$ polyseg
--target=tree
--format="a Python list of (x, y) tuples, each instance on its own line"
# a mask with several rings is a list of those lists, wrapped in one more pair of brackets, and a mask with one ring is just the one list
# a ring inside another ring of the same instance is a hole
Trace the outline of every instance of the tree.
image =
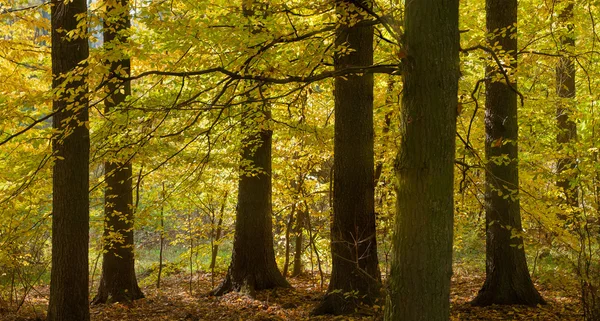
[[(559, 15), (559, 25), (565, 29), (560, 38), (560, 52), (564, 55), (559, 58), (559, 62), (556, 68), (556, 90), (559, 100), (556, 111), (557, 125), (559, 131), (557, 135), (557, 141), (560, 150), (567, 144), (577, 139), (577, 130), (575, 121), (572, 118), (572, 111), (568, 104), (572, 104), (576, 94), (575, 81), (575, 67), (573, 58), (569, 57), (568, 53), (575, 45), (573, 17), (573, 2), (568, 1), (565, 7)], [(565, 155), (557, 160), (557, 173), (559, 177), (557, 185), (564, 192), (564, 199), (568, 205), (578, 207), (578, 195), (577, 188), (572, 185), (577, 176), (573, 171), (576, 165), (576, 161), (573, 156)]]
[[(51, 12), (52, 70), (52, 86), (55, 96), (53, 103), (53, 128), (52, 145), (54, 161), (53, 167), (52, 256), (50, 295), (47, 320), (54, 321), (89, 321), (88, 264), (89, 220), (89, 158), (90, 142), (88, 126), (88, 96), (84, 68), (89, 52), (86, 25), (79, 26), (79, 19), (87, 14), (87, 4), (85, 0), (75, 0), (68, 2), (53, 0)], [(68, 35), (69, 31), (75, 34)]]
[[(248, 136), (244, 138), (242, 145), (242, 162), (246, 166), (242, 166), (239, 180), (234, 239), (231, 262), (225, 279), (221, 285), (212, 292), (216, 295), (221, 295), (231, 291), (240, 291), (253, 295), (255, 290), (269, 289), (276, 287), (291, 287), (277, 268), (273, 244), (271, 190), (271, 156), (272, 134), (271, 130), (265, 129), (258, 129), (256, 123), (252, 124), (252, 120), (245, 120), (243, 126)], [(247, 111), (246, 116), (250, 115)]]
[(293, 263), (293, 267), (291, 277), (296, 277), (301, 275), (303, 271), (302, 255), (303, 253), (303, 232), (307, 215), (307, 209), (298, 209), (296, 213), (296, 225), (294, 230), (295, 236), (295, 245)]
[(452, 269), (453, 216), (454, 211), (453, 190), (455, 143), (459, 65), (458, 1), (422, 0), (405, 2), (405, 40), (403, 47), (407, 55), (402, 61), (404, 84), (400, 125), (400, 145), (395, 167), (397, 182), (397, 214), (392, 245), (392, 257), (389, 293), (386, 304), (385, 320), (423, 320), (432, 321), (449, 319), (450, 280)]
[[(271, 112), (267, 101), (257, 104), (246, 103), (242, 117), (242, 132), (246, 135), (242, 140), (241, 163), (240, 170), (234, 239), (231, 262), (224, 281), (212, 294), (219, 295), (232, 291), (239, 291), (247, 293), (252, 296), (256, 290), (290, 286), (277, 267), (274, 250), (272, 224), (272, 132), (268, 127), (268, 122), (271, 118)], [(244, 0), (243, 5), (244, 16), (249, 17), (255, 16), (254, 12), (258, 7), (268, 5), (248, 0)], [(259, 96), (264, 96), (263, 87), (258, 86)]]
[(211, 210), (211, 247), (211, 259), (209, 269), (214, 273), (215, 266), (216, 266), (219, 249), (219, 246), (223, 232), (223, 218), (225, 211), (225, 207), (227, 203), (228, 191), (226, 191), (223, 196), (218, 219), (217, 221), (216, 217), (216, 213)]
[[(374, 203), (374, 143), (373, 120), (373, 74), (360, 75), (352, 74), (347, 76), (335, 78), (335, 116), (333, 188), (333, 216), (331, 230), (332, 269), (328, 292), (322, 302), (313, 310), (313, 314), (345, 314), (353, 312), (358, 303), (374, 304), (380, 296), (380, 271), (378, 265)], [(352, 1), (340, 0), (335, 3), (339, 18), (335, 43), (338, 49), (334, 61), (335, 69), (339, 70), (352, 66), (369, 66), (373, 64), (373, 27), (363, 10), (356, 7)], [(361, 6), (371, 6), (370, 1), (360, 1)]]
[[(102, 274), (97, 294), (92, 303), (120, 302), (133, 300), (145, 297), (137, 284), (135, 271), (133, 228), (134, 224), (132, 173), (132, 166), (131, 161), (109, 160), (104, 163), (106, 189), (104, 201), (105, 211), (105, 221), (103, 241), (103, 257)], [(104, 45), (108, 47), (107, 51), (117, 51), (117, 48), (127, 40), (125, 33), (130, 26), (127, 0), (106, 3), (107, 16), (104, 20), (103, 35)], [(109, 68), (108, 78), (114, 80), (107, 83), (108, 96), (105, 102), (105, 113), (109, 114), (116, 107), (124, 103), (127, 97), (131, 95), (131, 85), (129, 81), (121, 83), (115, 76), (129, 77), (130, 73), (130, 59), (125, 57), (120, 59), (107, 61)], [(117, 125), (115, 129), (118, 133), (123, 131)]]
[[(486, 188), (485, 192), (486, 230), (486, 281), (472, 304), (479, 306), (485, 306), (493, 304), (523, 304), (533, 306), (544, 302), (532, 283), (528, 269), (523, 245), (519, 198), (518, 159), (517, 85), (513, 73), (517, 66), (516, 54), (517, 50), (516, 28), (517, 22), (517, 0), (487, 0), (486, 5), (487, 10), (486, 15), (487, 29), (490, 35), (488, 40), (490, 44), (497, 44), (498, 52), (508, 63), (501, 65), (489, 65), (486, 69), (486, 112), (485, 116)], [(509, 77), (511, 83), (506, 83), (504, 77)]]

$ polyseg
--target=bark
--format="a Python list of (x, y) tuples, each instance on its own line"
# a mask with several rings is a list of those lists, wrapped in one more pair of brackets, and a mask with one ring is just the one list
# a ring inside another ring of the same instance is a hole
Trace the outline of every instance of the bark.
[[(375, 170), (374, 179), (374, 186), (377, 188), (381, 178), (383, 171), (383, 167), (385, 159), (386, 148), (385, 144), (379, 155)], [(389, 141), (390, 132), (393, 114), (393, 111), (390, 111), (385, 114), (384, 119), (384, 124), (382, 130), (382, 134), (380, 139), (385, 142)], [(391, 75), (390, 76), (387, 87), (386, 93), (386, 97), (385, 101), (386, 105), (393, 105), (393, 93), (396, 81), (395, 76)]]
[[(94, 304), (120, 302), (136, 300), (144, 297), (137, 283), (135, 272), (134, 247), (134, 224), (132, 170), (131, 161), (106, 161), (104, 165), (106, 186), (104, 203), (105, 217), (103, 244), (104, 248), (102, 271), (98, 292), (93, 301)], [(103, 35), (105, 45), (116, 46), (127, 41), (123, 33), (130, 25), (127, 0), (120, 0), (112, 4), (107, 4), (107, 16), (104, 20)], [(105, 113), (110, 113), (116, 107), (124, 103), (131, 92), (130, 82), (111, 82), (106, 86), (110, 96), (105, 101)], [(119, 60), (108, 63), (110, 67), (109, 79), (115, 77), (118, 69), (124, 72), (118, 76), (128, 77), (130, 73), (130, 58), (124, 58)], [(119, 132), (122, 128), (116, 128)]]
[(458, 1), (420, 0), (407, 2), (405, 8), (405, 48), (407, 55), (402, 61), (404, 82), (400, 123), (400, 145), (395, 167), (397, 182), (397, 214), (392, 245), (392, 258), (388, 297), (386, 304), (385, 321), (406, 320), (422, 320), (426, 321), (449, 320), (450, 279), (452, 274), (453, 204), (453, 186), (459, 62)]
[(98, 292), (93, 301), (93, 304), (121, 302), (136, 300), (144, 297), (137, 283), (135, 272), (133, 229), (133, 215), (132, 170), (130, 164), (105, 162), (105, 171), (110, 174), (106, 175), (105, 208), (104, 251), (103, 256), (102, 275), (99, 286)]
[[(219, 243), (221, 238), (223, 221), (223, 217), (225, 208), (227, 201), (228, 193), (227, 191), (224, 195), (220, 210), (219, 218), (217, 224), (212, 244), (211, 262), (209, 268), (214, 274), (214, 269), (216, 265), (216, 261), (218, 256), (219, 247)], [(214, 220), (213, 223), (214, 225)]]
[[(335, 78), (334, 182), (333, 195), (333, 218), (331, 228), (332, 271), (328, 292), (323, 300), (313, 311), (314, 315), (327, 314), (341, 315), (353, 312), (359, 303), (374, 304), (380, 296), (381, 278), (378, 265), (374, 203), (374, 164), (373, 99), (373, 74), (367, 75), (353, 75)], [(348, 6), (352, 1), (338, 0), (336, 4), (340, 20), (336, 32), (336, 47), (344, 46), (351, 50), (337, 52), (335, 59), (335, 69), (342, 69), (352, 66), (368, 66), (373, 64), (373, 28), (364, 17), (350, 17), (359, 14)], [(366, 1), (362, 5), (372, 5)], [(361, 20), (356, 24), (352, 20)], [(357, 295), (346, 295), (353, 292)]]
[[(241, 291), (253, 296), (255, 290), (269, 289), (279, 287), (291, 287), (278, 269), (275, 259), (272, 225), (272, 131), (264, 127), (271, 118), (270, 108), (265, 101), (260, 108), (256, 105), (246, 105), (242, 122), (243, 131), (247, 136), (242, 140), (241, 167), (238, 190), (238, 201), (236, 209), (236, 217), (232, 258), (225, 280), (218, 288), (211, 292), (215, 295), (221, 295), (231, 291)], [(265, 16), (268, 6), (268, 2), (244, 0), (242, 4), (244, 15), (248, 17), (255, 16), (255, 10), (262, 9)], [(249, 117), (254, 113), (261, 113), (265, 120), (260, 124)], [(262, 88), (258, 88), (260, 96), (263, 96)], [(258, 107), (261, 110), (252, 110)]]
[(271, 193), (272, 189), (271, 174), (271, 156), (272, 134), (271, 130), (262, 130), (245, 138), (242, 150), (242, 161), (247, 162), (260, 169), (260, 173), (254, 176), (243, 169), (239, 177), (238, 198), (236, 213), (235, 231), (231, 263), (224, 281), (212, 294), (221, 295), (233, 291), (240, 291), (253, 295), (254, 291), (279, 287), (291, 287), (280, 272), (276, 264), (273, 245)]
[[(485, 128), (486, 136), (486, 192), (486, 281), (472, 304), (479, 306), (485, 306), (493, 304), (521, 304), (534, 306), (545, 302), (535, 288), (529, 275), (522, 238), (517, 234), (522, 232), (519, 198), (518, 159), (518, 148), (517, 143), (518, 135), (516, 82), (513, 76), (509, 85), (502, 81), (493, 81), (498, 79), (499, 67), (494, 64), (487, 67)], [(487, 0), (487, 28), (490, 32), (509, 28), (504, 37), (501, 32), (491, 36), (489, 40), (492, 44), (497, 42), (510, 58), (510, 65), (503, 66), (503, 70), (513, 70), (517, 68), (516, 58), (517, 44), (516, 33), (517, 11), (517, 0)]]
[(324, 274), (320, 257), (320, 254), (318, 250), (317, 245), (315, 241), (318, 235), (317, 233), (313, 233), (312, 225), (311, 221), (310, 216), (306, 215), (307, 230), (309, 235), (309, 247), (311, 250), (311, 260), (310, 258), (311, 266), (311, 273), (315, 272), (314, 271), (313, 260), (313, 252), (317, 262), (317, 267), (319, 272), (320, 282), (320, 289), (323, 290), (324, 280)]
[(286, 227), (285, 236), (285, 259), (284, 263), (283, 272), (282, 273), (284, 277), (287, 277), (289, 265), (290, 247), (290, 237), (292, 229), (292, 227), (294, 223), (294, 215), (296, 211), (296, 207), (293, 203)]
[(567, 145), (577, 139), (577, 133), (576, 124), (572, 117), (572, 112), (570, 105), (572, 106), (576, 94), (575, 81), (575, 67), (573, 59), (568, 56), (569, 51), (575, 44), (573, 18), (573, 4), (571, 1), (560, 14), (559, 19), (560, 25), (566, 28), (567, 33), (561, 36), (561, 53), (564, 55), (559, 58), (559, 62), (556, 71), (556, 90), (559, 100), (556, 112), (558, 132), (557, 137), (558, 148), (560, 153), (567, 154), (557, 160), (557, 176), (558, 174), (557, 186), (563, 191), (565, 203), (574, 207), (578, 207), (578, 189), (572, 184), (577, 178), (577, 174), (574, 170), (576, 166), (576, 159), (567, 152), (562, 151), (563, 145)]
[[(52, 69), (52, 89), (62, 88), (62, 93), (53, 100), (53, 126), (55, 133), (52, 138), (52, 147), (55, 158), (53, 168), (52, 259), (49, 306), (46, 320), (53, 321), (85, 321), (90, 319), (88, 283), (89, 279), (88, 262), (89, 226), (89, 152), (90, 146), (89, 131), (86, 127), (89, 115), (88, 109), (87, 86), (81, 63), (88, 58), (89, 51), (87, 37), (79, 37), (73, 40), (66, 37), (66, 33), (77, 28), (78, 21), (76, 16), (87, 14), (87, 5), (85, 0), (75, 0), (68, 2), (52, 1), (51, 11)], [(77, 76), (68, 81), (62, 76), (79, 68), (82, 69), (75, 72)]]
[(305, 219), (305, 216), (308, 215), (304, 210), (297, 211), (297, 216), (295, 230), (296, 237), (295, 240), (295, 248), (293, 264), (293, 268), (292, 272), (291, 277), (297, 277), (303, 273), (302, 255), (303, 249), (303, 231)]

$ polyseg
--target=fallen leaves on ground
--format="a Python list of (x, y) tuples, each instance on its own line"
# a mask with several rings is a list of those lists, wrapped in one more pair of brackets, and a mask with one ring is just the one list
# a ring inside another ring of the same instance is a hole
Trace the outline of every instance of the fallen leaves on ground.
[[(91, 321), (118, 320), (156, 321), (165, 320), (197, 321), (201, 320), (214, 321), (243, 321), (324, 320), (382, 320), (381, 312), (374, 309), (363, 311), (359, 314), (347, 316), (327, 316), (311, 317), (309, 313), (322, 297), (323, 293), (316, 279), (309, 275), (289, 280), (295, 288), (258, 291), (255, 298), (239, 293), (229, 293), (220, 297), (208, 296), (208, 291), (214, 286), (210, 273), (195, 275), (192, 284), (193, 293), (190, 293), (189, 275), (180, 274), (167, 278), (160, 290), (152, 286), (143, 289), (146, 298), (128, 303), (95, 305), (91, 307)], [(549, 304), (537, 307), (509, 306), (473, 307), (469, 304), (483, 283), (483, 276), (457, 273), (453, 279), (451, 298), (452, 305), (451, 320), (566, 320), (583, 320), (576, 292), (565, 293), (565, 289), (558, 290), (537, 285)], [(0, 317), (1, 321), (44, 320), (48, 294), (48, 287), (41, 287), (34, 290), (18, 314), (5, 312)], [(220, 279), (224, 276), (220, 275), (215, 279)]]

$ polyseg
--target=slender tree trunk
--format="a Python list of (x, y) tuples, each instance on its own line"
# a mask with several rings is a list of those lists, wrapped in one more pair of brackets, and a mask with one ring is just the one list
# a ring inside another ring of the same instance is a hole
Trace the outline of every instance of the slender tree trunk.
[[(545, 302), (534, 287), (528, 271), (522, 237), (518, 234), (522, 232), (519, 200), (518, 159), (518, 134), (516, 81), (511, 73), (511, 84), (496, 80), (501, 76), (500, 66), (490, 65), (487, 69), (485, 129), (486, 135), (486, 157), (487, 161), (486, 176), (486, 281), (472, 304), (479, 306), (485, 306), (493, 304), (523, 304), (533, 306)], [(506, 53), (506, 60), (511, 62), (501, 67), (507, 72), (514, 72), (517, 66), (516, 58), (517, 44), (516, 34), (517, 12), (517, 0), (487, 0), (487, 29), (491, 32), (497, 32), (489, 38), (491, 44), (498, 43)]]
[[(134, 223), (132, 169), (131, 161), (124, 162), (111, 160), (105, 162), (105, 206), (104, 247), (102, 271), (98, 292), (93, 301), (94, 304), (119, 302), (135, 300), (144, 297), (137, 283), (135, 272), (134, 245)], [(125, 34), (130, 25), (128, 0), (119, 0), (113, 3), (106, 3), (107, 16), (104, 20), (104, 44), (110, 46), (117, 46), (127, 41)], [(118, 81), (108, 83), (107, 88), (109, 95), (105, 102), (105, 113), (110, 113), (116, 107), (124, 103), (131, 92), (130, 82), (122, 83)], [(120, 69), (120, 76), (130, 76), (130, 58), (123, 58), (109, 63), (110, 68), (109, 79), (114, 79)]]
[(284, 277), (287, 277), (289, 267), (290, 247), (290, 238), (292, 229), (294, 222), (294, 215), (296, 211), (296, 207), (293, 203), (292, 208), (289, 217), (287, 225), (286, 223), (285, 242), (285, 259), (284, 263), (283, 272), (282, 273)]
[(308, 215), (305, 210), (298, 210), (297, 213), (296, 226), (294, 231), (296, 236), (295, 239), (295, 249), (293, 263), (293, 268), (292, 272), (291, 277), (297, 277), (303, 273), (302, 255), (303, 249), (303, 233), (305, 218), (306, 215)]
[(319, 272), (320, 280), (320, 287), (322, 291), (324, 284), (324, 274), (321, 261), (319, 252), (315, 241), (318, 235), (315, 232), (313, 235), (312, 225), (310, 217), (307, 214), (306, 218), (307, 228), (309, 236), (309, 247), (311, 250), (311, 273), (314, 273), (313, 262), (313, 252), (317, 262), (317, 267)]
[(223, 198), (223, 202), (221, 205), (219, 217), (217, 224), (212, 246), (211, 261), (209, 268), (214, 275), (214, 270), (216, 265), (216, 261), (218, 256), (219, 244), (221, 238), (222, 230), (223, 218), (225, 207), (227, 202), (228, 192), (226, 192)]
[[(337, 315), (353, 313), (358, 303), (373, 304), (380, 297), (381, 277), (378, 265), (374, 203), (374, 166), (373, 97), (373, 74), (367, 75), (351, 75), (335, 78), (335, 117), (334, 162), (333, 219), (331, 231), (332, 270), (328, 292), (322, 302), (313, 310), (313, 314), (332, 314)], [(339, 23), (336, 33), (336, 46), (340, 47), (345, 46), (350, 50), (337, 52), (335, 59), (335, 69), (342, 69), (352, 66), (368, 66), (373, 64), (373, 27), (357, 14), (364, 14), (353, 10), (352, 1), (336, 0)], [(370, 6), (371, 2), (361, 1), (363, 5)], [(346, 295), (352, 292), (358, 295)]]
[(572, 155), (568, 155), (568, 152), (563, 151), (563, 145), (567, 145), (577, 139), (577, 131), (576, 124), (572, 117), (572, 110), (574, 99), (576, 94), (575, 81), (575, 67), (573, 59), (568, 56), (575, 44), (573, 17), (573, 2), (568, 2), (567, 6), (561, 13), (559, 17), (559, 26), (566, 28), (566, 34), (561, 36), (561, 53), (564, 55), (559, 58), (559, 62), (556, 71), (556, 90), (559, 100), (556, 111), (558, 132), (557, 137), (558, 148), (560, 153), (565, 154), (557, 162), (557, 176), (558, 174), (557, 186), (563, 191), (566, 204), (574, 207), (578, 207), (578, 192), (573, 183), (577, 178), (577, 173), (573, 171), (576, 166), (576, 161)]
[(407, 55), (402, 61), (404, 82), (400, 126), (400, 147), (395, 166), (398, 187), (397, 192), (397, 216), (394, 230), (389, 294), (386, 304), (385, 321), (406, 320), (414, 321), (419, 320), (428, 321), (449, 320), (450, 281), (452, 268), (454, 162), (459, 66), (458, 0), (443, 1), (439, 0), (406, 1), (405, 12), (405, 41), (404, 45)]
[[(378, 155), (378, 160), (376, 163), (374, 178), (374, 183), (375, 187), (377, 187), (383, 172), (383, 167), (385, 159), (385, 152), (386, 148), (382, 148), (380, 155)], [(389, 135), (393, 113), (394, 112), (390, 111), (385, 114), (384, 119), (384, 125), (382, 129), (382, 136), (380, 139), (384, 141), (389, 141)], [(391, 105), (393, 102), (393, 92), (395, 85), (395, 76), (391, 74), (389, 79), (386, 93), (386, 105)]]
[[(53, 126), (55, 133), (52, 138), (52, 145), (54, 160), (53, 171), (52, 260), (49, 304), (47, 317), (48, 321), (86, 321), (90, 319), (89, 308), (88, 272), (89, 220), (89, 156), (90, 142), (87, 124), (89, 118), (87, 88), (83, 61), (88, 58), (89, 50), (86, 36), (71, 39), (65, 34), (74, 30), (79, 34), (88, 30), (79, 30), (77, 16), (88, 14), (86, 0), (75, 0), (68, 2), (53, 0), (51, 7), (52, 71), (52, 86), (54, 90), (60, 89), (61, 94), (53, 100)], [(73, 73), (73, 77), (63, 77), (68, 73)]]
[(164, 205), (166, 197), (165, 185), (163, 181), (162, 188), (162, 192), (161, 194), (162, 198), (160, 216), (160, 224), (159, 247), (159, 263), (157, 275), (157, 280), (156, 285), (157, 289), (160, 289), (161, 283), (162, 272), (163, 264), (164, 245), (165, 237), (164, 238), (165, 233), (164, 210)]

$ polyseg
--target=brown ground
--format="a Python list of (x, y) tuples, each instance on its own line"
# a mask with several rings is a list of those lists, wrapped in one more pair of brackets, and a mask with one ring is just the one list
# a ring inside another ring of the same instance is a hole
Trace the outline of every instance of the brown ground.
[[(339, 317), (309, 317), (309, 311), (317, 303), (321, 296), (321, 290), (317, 280), (308, 276), (290, 280), (295, 289), (283, 289), (258, 292), (255, 299), (234, 292), (221, 297), (207, 297), (196, 289), (201, 289), (205, 292), (212, 287), (210, 274), (200, 274), (195, 277), (193, 284), (194, 294), (189, 294), (189, 276), (183, 275), (171, 276), (165, 280), (159, 291), (154, 286), (143, 288), (146, 298), (129, 304), (119, 304), (91, 306), (91, 321), (110, 320), (130, 320), (151, 321), (168, 320), (247, 321), (304, 320), (382, 320), (381, 309), (377, 306), (373, 309), (365, 309), (358, 315)], [(583, 320), (575, 290), (555, 290), (537, 285), (549, 304), (541, 307), (531, 308), (518, 306), (478, 308), (471, 307), (468, 303), (474, 296), (483, 282), (483, 276), (471, 276), (459, 270), (455, 272), (451, 297), (452, 303), (452, 313), (451, 320), (545, 320)], [(17, 314), (8, 312), (0, 306), (0, 321), (17, 320), (44, 320), (48, 291), (46, 286), (34, 292)]]

